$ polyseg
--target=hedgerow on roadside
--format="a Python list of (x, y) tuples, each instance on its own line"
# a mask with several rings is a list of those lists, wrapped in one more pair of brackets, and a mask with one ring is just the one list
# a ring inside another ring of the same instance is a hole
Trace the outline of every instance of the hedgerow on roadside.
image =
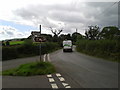
[[(39, 47), (39, 43), (36, 44), (31, 42), (32, 41), (25, 41), (27, 42), (21, 45), (10, 46), (2, 47), (2, 59), (3, 61), (6, 60), (14, 59), (24, 57), (32, 56), (39, 55), (40, 50)], [(60, 48), (60, 45), (56, 44), (58, 43), (50, 42), (44, 42), (40, 44), (42, 45), (41, 46), (42, 50), (41, 48), (41, 54), (43, 54), (51, 52), (56, 50)]]
[(107, 40), (109, 39), (101, 40), (94, 40), (80, 39), (82, 40), (78, 40), (77, 43), (77, 51), (91, 55), (103, 58), (114, 61), (120, 62), (120, 42), (117, 40)]

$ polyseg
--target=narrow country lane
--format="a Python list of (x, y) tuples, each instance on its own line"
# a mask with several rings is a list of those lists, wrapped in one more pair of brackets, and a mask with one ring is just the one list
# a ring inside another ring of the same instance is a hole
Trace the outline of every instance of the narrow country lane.
[(79, 53), (74, 50), (74, 52), (67, 52), (63, 53), (62, 49), (51, 54), (50, 57), (52, 62), (56, 67), (58, 71), (59, 72), (63, 74), (66, 79), (68, 79), (71, 84), (71, 86), (81, 88), (81, 87), (84, 88), (117, 88), (118, 86), (118, 63), (108, 61), (97, 58), (96, 58)]

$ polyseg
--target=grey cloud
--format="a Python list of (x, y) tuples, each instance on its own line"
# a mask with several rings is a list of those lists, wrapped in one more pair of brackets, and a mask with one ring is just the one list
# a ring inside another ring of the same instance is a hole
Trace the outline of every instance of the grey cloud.
[[(95, 24), (102, 26), (113, 25), (117, 25), (117, 4), (110, 8), (109, 7), (115, 2), (86, 2), (84, 3), (77, 2), (69, 4), (65, 4), (47, 5), (40, 5), (42, 4), (36, 5), (32, 5), (25, 8), (18, 9), (14, 11), (14, 15), (15, 14), (21, 17), (26, 20), (31, 20), (34, 24), (38, 24), (40, 23), (46, 26), (50, 27), (50, 26), (58, 28), (56, 27), (58, 26), (47, 19), (49, 18), (54, 21), (59, 21), (64, 23), (67, 24), (66, 28), (64, 32), (73, 32), (71, 31), (75, 28), (80, 28), (78, 29), (82, 30), (88, 25), (92, 24), (93, 25), (97, 25)], [(102, 15), (98, 15), (105, 10), (106, 10)], [(107, 9), (108, 7), (108, 11)]]
[(6, 31), (6, 35), (7, 34), (11, 36), (15, 34), (14, 33), (9, 31)]

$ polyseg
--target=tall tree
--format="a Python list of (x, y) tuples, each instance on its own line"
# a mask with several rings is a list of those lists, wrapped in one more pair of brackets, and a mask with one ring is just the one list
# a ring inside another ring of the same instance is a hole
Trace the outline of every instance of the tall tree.
[(58, 30), (55, 29), (54, 31), (52, 27), (50, 27), (51, 31), (54, 35), (55, 36), (57, 36), (58, 37), (63, 30), (62, 29)]
[(59, 30), (55, 29), (54, 31), (52, 27), (50, 27), (52, 33), (54, 34), (53, 39), (54, 42), (59, 42), (59, 38), (58, 37), (63, 30), (61, 29)]
[(99, 36), (100, 32), (100, 28), (97, 26), (88, 26), (89, 28), (90, 29), (86, 30), (85, 34), (87, 39), (92, 40), (96, 40), (100, 38)]
[(120, 31), (118, 27), (114, 26), (107, 26), (109, 27), (104, 27), (101, 32), (100, 34), (101, 38), (108, 39), (115, 39), (120, 38)]

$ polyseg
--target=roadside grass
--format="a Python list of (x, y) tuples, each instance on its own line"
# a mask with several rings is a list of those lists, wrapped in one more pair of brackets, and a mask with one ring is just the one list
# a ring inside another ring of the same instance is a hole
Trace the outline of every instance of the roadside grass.
[(10, 41), (10, 45), (12, 45), (23, 44), (25, 42), (23, 41)]
[(54, 73), (56, 72), (55, 67), (49, 62), (33, 62), (31, 63), (23, 64), (16, 68), (11, 69), (3, 71), (2, 74), (2, 75), (9, 76), (27, 76), (40, 75), (44, 75)]
[[(25, 41), (10, 41), (10, 45), (19, 45), (17, 44), (21, 45), (25, 43)], [(39, 44), (39, 42), (32, 42), (35, 44)], [(42, 43), (44, 43), (43, 41)]]

